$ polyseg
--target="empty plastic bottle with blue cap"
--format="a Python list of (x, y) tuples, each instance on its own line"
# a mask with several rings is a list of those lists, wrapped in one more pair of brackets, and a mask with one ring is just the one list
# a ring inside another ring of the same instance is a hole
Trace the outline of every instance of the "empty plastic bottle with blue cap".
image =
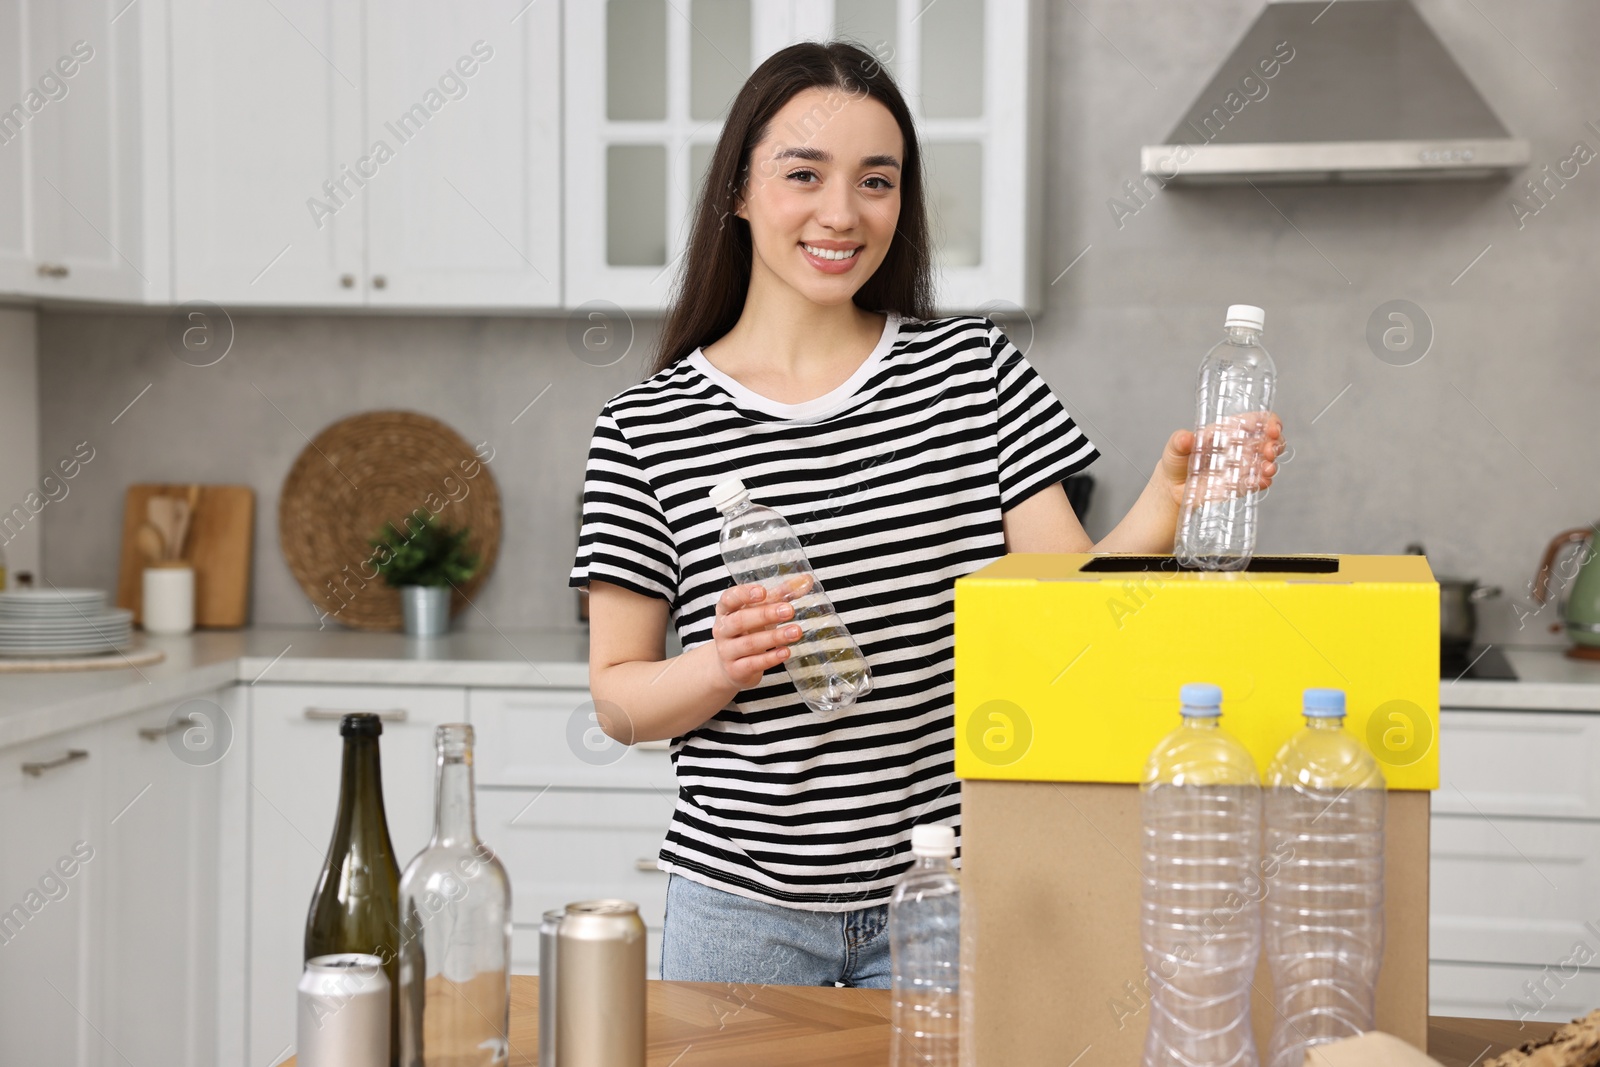
[(1142, 845), (1141, 937), (1151, 996), (1150, 1016), (1143, 1059), (1144, 1067), (1256, 1067), (1258, 1060), (1251, 1027), (1251, 983), (1261, 947), (1260, 900), (1261, 791), (1254, 757), (1220, 725), (1222, 692), (1216, 685), (1192, 684), (1181, 687), (1182, 724), (1157, 745), (1147, 763), (1141, 791)]
[(1346, 694), (1336, 689), (1306, 689), (1304, 695), (1305, 726), (1281, 748), (1268, 771), (1265, 793), (1268, 892), (1265, 905), (1266, 952), (1273, 975), (1276, 1014), (1267, 1067), (1302, 1067), (1309, 1047), (1339, 1040), (1373, 1029), (1375, 993), (1383, 946), (1383, 872), (1386, 783), (1380, 767), (1358, 738), (1343, 730)]

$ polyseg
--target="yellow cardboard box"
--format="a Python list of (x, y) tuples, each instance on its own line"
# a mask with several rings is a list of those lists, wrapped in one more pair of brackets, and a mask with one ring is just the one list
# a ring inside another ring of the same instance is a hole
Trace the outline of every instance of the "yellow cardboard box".
[[(1301, 693), (1307, 687), (1339, 687), (1348, 696), (1345, 729), (1364, 739), (1383, 767), (1391, 791), (1386, 836), (1386, 944), (1379, 990), (1378, 1028), (1426, 1048), (1429, 791), (1438, 785), (1439, 590), (1424, 556), (1260, 556), (1243, 572), (1181, 572), (1170, 556), (1011, 554), (956, 582), (956, 772), (963, 781), (963, 921), (975, 935), (971, 1049), (983, 1066), (1064, 1063), (1091, 1046), (1097, 1063), (1137, 1065), (1148, 1019), (1148, 992), (1139, 941), (1139, 783), (1149, 751), (1179, 723), (1178, 690), (1186, 682), (1211, 682), (1223, 687), (1223, 725), (1250, 749), (1263, 773), (1282, 743), (1300, 726)], [(1263, 1053), (1272, 1020), (1270, 976), (1264, 960), (1256, 978), (1254, 1022)]]

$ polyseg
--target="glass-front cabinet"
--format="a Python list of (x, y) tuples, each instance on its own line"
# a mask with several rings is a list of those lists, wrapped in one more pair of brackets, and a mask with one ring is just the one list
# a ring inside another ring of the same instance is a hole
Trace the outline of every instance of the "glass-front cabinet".
[(881, 61), (905, 93), (923, 144), (941, 311), (987, 311), (1011, 305), (1032, 309), (1041, 306), (1036, 237), (1041, 215), (1042, 4), (1035, 0), (569, 0), (565, 8), (565, 302), (570, 308), (600, 300), (647, 313), (664, 307), (675, 279), (710, 156), (733, 98), (749, 74), (770, 55), (794, 41), (848, 36)]

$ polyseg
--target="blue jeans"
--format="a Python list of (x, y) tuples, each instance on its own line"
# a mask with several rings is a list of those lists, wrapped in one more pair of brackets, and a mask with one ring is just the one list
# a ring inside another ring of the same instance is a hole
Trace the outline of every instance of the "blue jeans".
[(669, 980), (812, 986), (843, 985), (866, 988), (889, 988), (891, 977), (887, 903), (844, 912), (818, 912), (779, 906), (719, 890), (670, 873), (661, 950), (661, 978)]

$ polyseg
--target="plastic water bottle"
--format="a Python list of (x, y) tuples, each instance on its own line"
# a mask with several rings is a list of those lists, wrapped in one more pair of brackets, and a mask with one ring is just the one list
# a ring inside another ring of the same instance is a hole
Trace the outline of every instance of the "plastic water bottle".
[(1231, 305), (1225, 318), (1225, 337), (1210, 350), (1199, 368), (1195, 438), (1174, 542), (1174, 555), (1182, 566), (1216, 570), (1233, 570), (1246, 568), (1254, 550), (1259, 491), (1248, 488), (1260, 478), (1265, 461), (1259, 453), (1274, 395), (1276, 370), (1261, 341), (1264, 324), (1264, 310), (1250, 305)]
[(761, 584), (767, 591), (768, 600), (788, 599), (794, 609), (793, 622), (801, 627), (801, 638), (789, 645), (790, 654), (783, 664), (805, 703), (816, 712), (830, 713), (850, 705), (871, 691), (871, 671), (859, 647), (837, 615), (792, 528), (782, 516), (768, 507), (752, 503), (741, 480), (731, 479), (715, 485), (709, 492), (712, 503), (725, 517), (720, 537), (721, 554), (736, 584)]
[(1346, 698), (1340, 689), (1307, 689), (1304, 694), (1305, 726), (1281, 748), (1268, 772), (1265, 795), (1267, 856), (1271, 867), (1265, 907), (1265, 928), (1277, 1013), (1268, 1058), (1269, 1067), (1302, 1067), (1307, 1049), (1373, 1029), (1375, 993), (1383, 946), (1383, 868), (1386, 785), (1381, 769), (1358, 738), (1342, 730)]
[(1221, 691), (1216, 685), (1190, 684), (1181, 687), (1182, 724), (1158, 744), (1147, 764), (1140, 797), (1143, 830), (1141, 935), (1151, 992), (1151, 1012), (1143, 1058), (1144, 1067), (1257, 1067), (1250, 1015), (1251, 984), (1261, 945), (1260, 900), (1261, 791), (1254, 759), (1242, 744), (1219, 726)]
[(893, 1001), (890, 1067), (957, 1067), (959, 1061), (960, 979), (960, 896), (958, 874), (952, 865), (955, 849), (955, 830), (943, 825), (914, 825), (912, 832), (913, 865), (896, 885), (888, 908), (892, 972)]

